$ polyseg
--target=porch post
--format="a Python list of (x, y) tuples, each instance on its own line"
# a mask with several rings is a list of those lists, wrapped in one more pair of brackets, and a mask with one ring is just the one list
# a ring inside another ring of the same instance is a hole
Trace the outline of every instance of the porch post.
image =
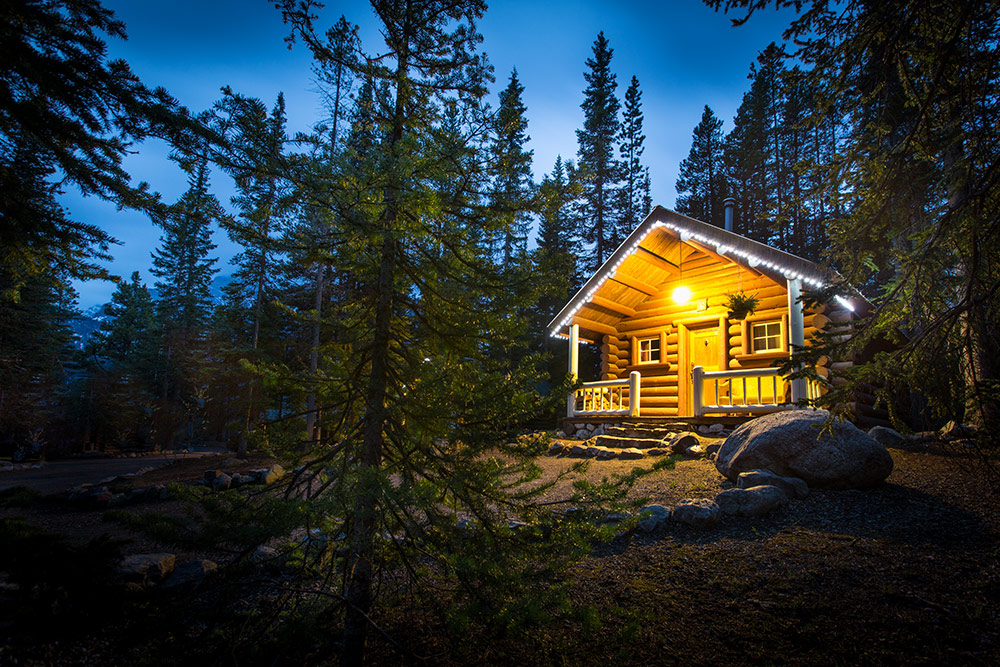
[[(574, 381), (578, 378), (579, 324), (572, 324), (569, 329), (569, 352), (568, 356), (569, 360), (568, 367), (568, 371)], [(575, 390), (569, 394), (567, 401), (567, 418), (573, 418), (575, 410)]]
[[(801, 293), (801, 278), (787, 279), (787, 286), (789, 321), (789, 334), (788, 339), (792, 350), (803, 347), (805, 343), (804, 336), (804, 317), (802, 305), (799, 301)], [(806, 398), (807, 384), (805, 379), (800, 379), (791, 381), (791, 401), (796, 402)]]

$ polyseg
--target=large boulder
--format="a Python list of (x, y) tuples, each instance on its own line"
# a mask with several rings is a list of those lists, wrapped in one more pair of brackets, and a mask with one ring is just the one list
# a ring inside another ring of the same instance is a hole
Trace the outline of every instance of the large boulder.
[(829, 432), (823, 430), (830, 413), (823, 410), (794, 410), (770, 414), (745, 423), (729, 436), (718, 453), (715, 466), (722, 475), (735, 482), (740, 473), (759, 469), (768, 470), (778, 475), (803, 479), (810, 487), (829, 489), (869, 488), (884, 481), (894, 468), (892, 458), (884, 447), (852, 424), (838, 421), (831, 423)]

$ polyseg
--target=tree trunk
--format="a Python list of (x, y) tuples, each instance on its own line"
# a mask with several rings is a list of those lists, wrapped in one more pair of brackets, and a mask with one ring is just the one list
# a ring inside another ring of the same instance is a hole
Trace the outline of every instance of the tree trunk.
[[(310, 382), (315, 383), (318, 370), (319, 350), (321, 335), (321, 327), (323, 296), (325, 281), (326, 267), (321, 263), (317, 263), (316, 270), (316, 285), (314, 305), (314, 318), (312, 330), (312, 341), (309, 360)], [(305, 449), (313, 447), (318, 440), (316, 429), (318, 418), (315, 390), (311, 390), (307, 396), (306, 406)]]

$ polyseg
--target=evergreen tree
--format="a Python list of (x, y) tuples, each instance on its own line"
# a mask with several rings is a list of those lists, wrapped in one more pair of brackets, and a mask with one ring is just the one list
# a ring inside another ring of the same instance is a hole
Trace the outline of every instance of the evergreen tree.
[[(227, 87), (224, 99), (217, 105), (224, 126), (228, 128), (228, 151), (223, 160), (225, 169), (233, 176), (238, 192), (231, 200), (240, 213), (226, 226), (230, 238), (244, 248), (231, 261), (237, 268), (225, 290), (227, 298), (224, 309), (235, 325), (234, 356), (254, 362), (258, 360), (265, 309), (274, 300), (273, 282), (275, 278), (277, 244), (292, 208), (290, 183), (285, 176), (284, 156), (286, 140), (284, 98), (280, 93), (270, 115), (262, 101), (233, 94)], [(246, 413), (239, 440), (238, 456), (246, 456), (248, 437), (260, 409), (260, 392), (253, 377), (246, 380)]]
[(724, 212), (723, 201), (727, 193), (722, 130), (722, 121), (716, 117), (711, 109), (706, 105), (699, 123), (693, 131), (691, 149), (687, 158), (681, 162), (676, 187), (678, 194), (676, 205), (677, 211), (684, 214), (720, 227), (724, 227)]
[(147, 287), (141, 281), (138, 271), (134, 271), (129, 282), (123, 281), (118, 282), (110, 302), (103, 307), (103, 312), (106, 317), (88, 341), (88, 348), (91, 353), (108, 360), (117, 366), (131, 368), (148, 360), (149, 348), (155, 325), (153, 300)]
[[(831, 351), (846, 355), (876, 341), (893, 340), (899, 347), (883, 353), (848, 379), (847, 392), (879, 382), (885, 387), (902, 386), (921, 389), (930, 398), (935, 418), (965, 416), (982, 422), (993, 444), (1000, 420), (1000, 355), (995, 344), (1000, 321), (996, 291), (1000, 226), (991, 203), (1000, 199), (1000, 183), (995, 177), (1000, 141), (1000, 112), (995, 91), (1000, 83), (1000, 22), (995, 4), (975, 1), (949, 2), (933, 0), (890, 3), (848, 2), (834, 6), (815, 1), (789, 28), (788, 35), (802, 42), (799, 54), (817, 102), (815, 127), (821, 127), (831, 113), (840, 112), (843, 123), (835, 152), (824, 168), (825, 190), (836, 193), (843, 214), (831, 219), (828, 230), (835, 245), (833, 255), (853, 284), (871, 285), (879, 306), (850, 341)], [(713, 1), (712, 6), (759, 8), (763, 4), (752, 0), (732, 2)], [(964, 396), (955, 401), (954, 387), (964, 385)], [(899, 330), (911, 332), (907, 340), (900, 340)], [(963, 382), (941, 382), (947, 376)]]
[(507, 266), (525, 253), (527, 238), (530, 231), (535, 186), (532, 180), (531, 167), (533, 152), (524, 148), (530, 138), (526, 133), (527, 128), (526, 109), (522, 100), (524, 88), (520, 83), (515, 68), (511, 73), (508, 86), (499, 94), (499, 107), (495, 120), (495, 135), (491, 148), (491, 169), (492, 183), (490, 199), (490, 212), (501, 219), (496, 222), (503, 230), (501, 257), (502, 265)]
[(178, 145), (190, 143), (192, 131), (199, 128), (163, 89), (152, 90), (144, 86), (123, 61), (108, 61), (105, 37), (125, 39), (125, 26), (96, 0), (31, 1), (4, 4), (0, 11), (0, 41), (4, 51), (0, 65), (0, 175), (0, 259), (7, 268), (9, 280), (6, 296), (15, 298), (27, 279), (48, 274), (53, 266), (70, 277), (83, 279), (111, 277), (95, 260), (106, 260), (111, 237), (99, 227), (69, 219), (55, 201), (63, 186), (73, 185), (85, 195), (97, 196), (122, 206), (150, 210), (158, 203), (145, 184), (132, 185), (122, 163), (134, 142), (149, 136), (168, 138)]
[(196, 376), (205, 363), (205, 344), (212, 304), (210, 288), (217, 260), (209, 256), (215, 246), (211, 241), (211, 224), (224, 218), (223, 208), (209, 190), (208, 156), (203, 152), (195, 156), (177, 155), (178, 160), (190, 170), (189, 188), (171, 208), (162, 223), (165, 232), (161, 239), (161, 247), (153, 252), (151, 272), (157, 279), (157, 324), (161, 337), (158, 377), (160, 401), (158, 445), (172, 442), (180, 425), (186, 425), (188, 435), (192, 434), (195, 405), (202, 402), (196, 398), (204, 384), (203, 379)]
[[(473, 542), (512, 539), (505, 522), (494, 530), (496, 506), (517, 513), (519, 501), (503, 492), (526, 460), (496, 438), (496, 431), (538, 403), (534, 365), (515, 348), (525, 324), (513, 315), (535, 296), (523, 293), (530, 282), (527, 272), (499, 272), (493, 261), (481, 256), (483, 229), (474, 213), (482, 206), (483, 164), (487, 163), (484, 97), (491, 70), (475, 49), (480, 39), (473, 26), (486, 8), (481, 2), (410, 1), (373, 3), (385, 37), (384, 57), (362, 60), (358, 74), (372, 81), (375, 101), (372, 111), (374, 151), (345, 150), (335, 167), (342, 186), (317, 193), (317, 204), (337, 211), (336, 223), (328, 231), (337, 240), (336, 263), (354, 278), (356, 289), (343, 306), (324, 376), (337, 427), (322, 466), (334, 465), (340, 471), (330, 488), (324, 516), (346, 517), (348, 552), (342, 566), (345, 624), (342, 663), (361, 663), (378, 568), (385, 553), (377, 547), (384, 532), (409, 536), (390, 550), (417, 574), (431, 558), (474, 589), (478, 603), (489, 605), (494, 576), (521, 587), (533, 577), (520, 560), (486, 572), (472, 552), (510, 553), (504, 546)], [(310, 29), (309, 8), (291, 0), (284, 4), (285, 16), (320, 59), (329, 49)], [(491, 526), (464, 544), (456, 531), (454, 511), (453, 507)], [(498, 445), (505, 462), (485, 452)]]
[(620, 218), (615, 236), (621, 240), (627, 237), (639, 224), (651, 210), (649, 168), (641, 165), (641, 157), (644, 151), (643, 117), (641, 103), (641, 92), (637, 78), (633, 76), (624, 98), (623, 119), (621, 126), (619, 148), (621, 160), (622, 174), (619, 209)]
[(588, 85), (584, 92), (585, 98), (581, 106), (584, 112), (584, 129), (577, 130), (579, 178), (582, 186), (583, 214), (580, 220), (582, 238), (593, 246), (588, 251), (588, 265), (595, 271), (622, 241), (616, 222), (621, 219), (617, 206), (621, 167), (616, 155), (616, 145), (619, 134), (618, 114), (620, 105), (615, 93), (617, 86), (616, 77), (610, 68), (613, 51), (601, 31), (593, 46), (593, 56), (585, 61), (589, 70), (583, 74)]
[(760, 53), (750, 72), (751, 88), (744, 96), (734, 121), (734, 129), (726, 138), (726, 160), (730, 186), (737, 203), (734, 231), (764, 243), (784, 249), (787, 241), (784, 212), (786, 181), (790, 168), (782, 162), (782, 112), (784, 101), (782, 50), (772, 43)]

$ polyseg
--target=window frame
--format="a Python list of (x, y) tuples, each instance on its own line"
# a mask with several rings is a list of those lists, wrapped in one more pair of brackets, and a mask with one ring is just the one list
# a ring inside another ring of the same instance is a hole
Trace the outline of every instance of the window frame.
[[(782, 323), (780, 319), (755, 321), (749, 324), (749, 337), (751, 353), (757, 354), (783, 351), (782, 340)], [(774, 345), (762, 348), (758, 347), (758, 341), (762, 341), (766, 344), (773, 339)], [(762, 335), (758, 335), (756, 331), (759, 327), (763, 327), (764, 331)], [(771, 334), (767, 329), (773, 326), (777, 329)]]
[[(650, 336), (646, 337), (636, 337), (637, 349), (637, 356), (636, 363), (641, 365), (662, 363), (663, 353), (660, 336)], [(643, 344), (649, 344), (649, 359), (643, 360)], [(653, 345), (655, 344), (656, 359), (652, 359)]]
[[(741, 321), (742, 335), (742, 353), (739, 357), (748, 358), (765, 358), (770, 357), (779, 358), (789, 354), (789, 323), (787, 311), (779, 314), (772, 312), (767, 314), (757, 314), (746, 318)], [(768, 350), (755, 350), (753, 346), (753, 325), (762, 323), (779, 323), (779, 347)]]

